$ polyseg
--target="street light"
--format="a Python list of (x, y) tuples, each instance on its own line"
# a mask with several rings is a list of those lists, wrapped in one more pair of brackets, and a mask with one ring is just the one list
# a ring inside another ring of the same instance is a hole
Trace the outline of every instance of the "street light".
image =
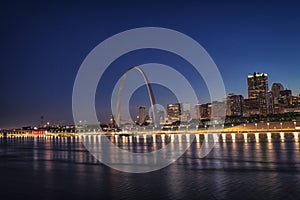
[(294, 129), (296, 129), (296, 121), (294, 121)]
[(281, 121), (280, 123), (281, 129), (282, 131), (282, 127), (283, 123)]
[(267, 123), (268, 129), (269, 131), (269, 127), (270, 123), (269, 122)]
[(257, 132), (257, 123), (255, 123), (256, 129)]

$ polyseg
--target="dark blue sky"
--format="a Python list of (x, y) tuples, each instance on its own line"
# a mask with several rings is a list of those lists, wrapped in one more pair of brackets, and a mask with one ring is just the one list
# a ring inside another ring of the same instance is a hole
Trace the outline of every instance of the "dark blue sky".
[[(269, 73), (270, 87), (272, 82), (282, 82), (284, 86), (292, 89), (294, 94), (300, 94), (300, 4), (295, 1), (270, 2), (264, 1), (239, 2), (195, 1), (144, 1), (102, 1), (86, 3), (61, 2), (32, 2), (1, 3), (0, 7), (1, 43), (0, 47), (1, 69), (0, 89), (1, 93), (0, 102), (0, 128), (39, 124), (42, 114), (46, 121), (57, 123), (72, 123), (72, 88), (78, 70), (82, 62), (89, 52), (102, 41), (111, 36), (125, 30), (140, 27), (150, 26), (170, 28), (184, 33), (198, 41), (208, 52), (218, 66), (224, 80), (227, 93), (232, 92), (243, 95), (247, 98), (247, 90), (246, 79), (247, 75), (256, 71)], [(160, 57), (158, 52), (146, 53), (140, 52), (139, 56), (132, 57), (133, 59), (123, 59), (125, 64), (132, 65), (152, 61), (168, 63), (167, 57)], [(109, 114), (109, 109), (100, 107), (107, 104), (97, 92), (97, 110), (104, 110), (102, 117)], [(170, 64), (175, 61), (170, 59)]]

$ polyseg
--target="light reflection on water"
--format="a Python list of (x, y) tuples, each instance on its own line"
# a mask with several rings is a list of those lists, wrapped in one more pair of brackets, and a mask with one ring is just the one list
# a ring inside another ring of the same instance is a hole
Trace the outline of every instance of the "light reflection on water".
[[(204, 143), (194, 143), (180, 159), (164, 169), (144, 174), (130, 174), (117, 171), (99, 163), (84, 147), (78, 138), (59, 138), (41, 137), (39, 138), (0, 138), (0, 183), (1, 199), (67, 199), (80, 199), (84, 198), (93, 199), (242, 199), (297, 199), (300, 192), (300, 151), (299, 142), (254, 142), (242, 142), (224, 142), (220, 141), (204, 159), (199, 159), (199, 150)], [(168, 141), (173, 142), (174, 138), (165, 136), (163, 142), (162, 138), (155, 137), (156, 142), (144, 137), (123, 139), (112, 137), (110, 141), (118, 143), (122, 148), (138, 152), (150, 151), (164, 147)], [(92, 141), (99, 142), (101, 138), (94, 137)], [(202, 140), (196, 136), (195, 140)], [(180, 140), (187, 140), (184, 136)]]

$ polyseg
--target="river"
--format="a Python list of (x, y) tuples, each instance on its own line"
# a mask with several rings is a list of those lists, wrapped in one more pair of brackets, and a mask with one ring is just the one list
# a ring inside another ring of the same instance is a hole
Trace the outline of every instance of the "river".
[[(300, 189), (300, 146), (298, 142), (218, 142), (210, 153), (204, 158), (199, 158), (198, 154), (200, 145), (194, 142), (189, 149), (176, 161), (167, 167), (153, 172), (136, 174), (117, 171), (99, 162), (87, 151), (79, 138), (65, 138), (29, 137), (27, 138), (0, 138), (0, 199), (52, 199), (164, 199), (287, 199), (299, 199)], [(142, 148), (145, 144), (141, 142), (133, 145)]]

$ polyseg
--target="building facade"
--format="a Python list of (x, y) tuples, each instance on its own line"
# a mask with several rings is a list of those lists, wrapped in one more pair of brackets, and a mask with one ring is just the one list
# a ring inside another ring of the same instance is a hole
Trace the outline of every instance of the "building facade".
[(248, 75), (248, 98), (252, 99), (257, 98), (258, 98), (263, 95), (267, 95), (266, 94), (268, 90), (268, 75), (264, 73), (262, 73), (254, 72), (253, 75)]
[(143, 124), (146, 122), (146, 107), (142, 106), (140, 106), (139, 109), (138, 121), (137, 119), (138, 124), (142, 125)]
[(241, 95), (236, 95), (232, 93), (229, 93), (227, 97), (227, 104), (226, 115), (229, 116), (243, 116), (243, 107), (244, 97)]
[(207, 103), (205, 104), (200, 104), (196, 105), (197, 118), (200, 120), (210, 120), (211, 118), (212, 107), (211, 103)]
[(274, 100), (275, 105), (277, 102), (278, 104), (278, 100), (280, 97), (280, 91), (284, 90), (284, 88), (282, 84), (280, 83), (273, 83), (272, 85), (272, 89), (271, 89), (273, 94)]
[(167, 113), (168, 123), (172, 123), (177, 121), (181, 121), (181, 105), (180, 103), (177, 103), (173, 104), (168, 104), (167, 107)]
[(190, 120), (191, 118), (190, 104), (188, 103), (181, 103), (181, 121), (185, 121), (186, 122)]
[[(253, 113), (257, 113), (264, 116), (275, 113), (274, 112), (274, 101), (273, 94), (272, 92), (268, 90), (268, 75), (265, 73), (261, 73), (255, 72), (251, 75), (248, 75), (248, 99), (252, 99), (251, 100), (247, 100), (245, 104), (245, 110), (247, 110), (246, 116)], [(277, 93), (277, 91), (274, 85), (274, 89)], [(252, 103), (253, 105), (250, 104)], [(258, 112), (257, 111), (258, 108)]]

